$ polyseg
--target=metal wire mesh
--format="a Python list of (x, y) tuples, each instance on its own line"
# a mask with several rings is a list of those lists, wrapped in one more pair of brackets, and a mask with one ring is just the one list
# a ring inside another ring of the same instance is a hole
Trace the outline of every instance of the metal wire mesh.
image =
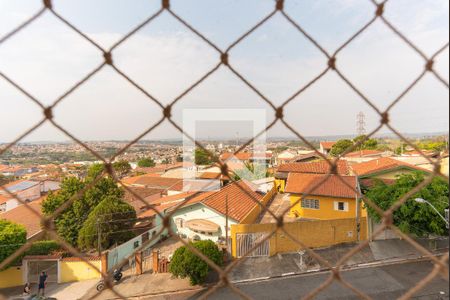
[[(440, 170), (440, 160), (435, 162), (391, 125), (390, 112), (424, 77), (427, 73), (431, 74), (448, 89), (450, 84), (434, 69), (435, 61), (449, 46), (448, 42), (429, 57), (389, 21), (385, 16), (385, 5), (389, 0), (378, 2), (374, 0), (366, 0), (373, 4), (374, 13), (372, 18), (358, 30), (334, 52), (329, 52), (295, 20), (291, 17), (284, 7), (285, 0), (275, 0), (273, 11), (252, 27), (224, 50), (216, 45), (171, 8), (170, 0), (162, 0), (161, 7), (158, 11), (132, 30), (108, 49), (102, 47), (56, 11), (53, 7), (51, 0), (44, 0), (42, 8), (23, 23), (0, 39), (0, 46), (47, 13), (52, 15), (96, 48), (103, 57), (103, 62), (56, 99), (50, 106), (46, 106), (38, 99), (0, 70), (0, 76), (42, 109), (43, 117), (40, 121), (0, 150), (0, 156), (10, 149), (45, 123), (49, 123), (91, 153), (105, 164), (105, 170), (94, 180), (48, 217), (42, 217), (43, 230), (37, 238), (47, 234), (54, 239), (65, 249), (91, 266), (101, 272), (76, 249), (62, 239), (55, 230), (54, 221), (61, 213), (103, 177), (108, 176), (121, 183), (111, 165), (114, 160), (141, 139), (167, 120), (180, 132), (202, 149), (209, 152), (201, 143), (188, 136), (172, 118), (172, 108), (182, 99), (205, 81), (222, 66), (227, 68), (266, 103), (273, 109), (274, 118), (264, 131), (245, 143), (235, 154), (243, 150), (258, 137), (278, 123), (284, 124), (287, 129), (311, 148), (330, 165), (330, 171), (322, 181), (310, 188), (307, 194), (313, 192), (331, 176), (336, 175), (343, 183), (352, 188), (337, 172), (337, 162), (345, 155), (355, 150), (367, 140), (375, 135), (385, 126), (404, 142), (417, 151), (435, 167), (432, 175), (404, 196), (388, 210), (384, 211), (367, 198), (363, 198), (364, 203), (374, 209), (383, 219), (382, 225), (372, 236), (376, 236), (389, 227), (425, 256), (429, 258), (435, 266), (432, 272), (400, 299), (408, 299), (423, 288), (432, 280), (439, 275), (448, 281), (448, 253), (439, 259), (397, 228), (393, 222), (393, 213), (398, 209), (413, 195), (432, 181), (437, 176), (449, 180)], [(106, 67), (110, 67), (151, 101), (157, 104), (161, 110), (161, 119), (130, 142), (108, 160), (73, 135), (54, 120), (53, 115), (54, 108), (62, 102), (71, 94), (87, 82), (94, 75)], [(114, 50), (143, 28), (149, 25), (164, 13), (167, 13), (217, 52), (217, 64), (199, 79), (193, 82), (189, 87), (166, 106), (114, 64)], [(230, 63), (230, 51), (237, 47), (255, 31), (276, 15), (281, 15), (313, 45), (323, 54), (329, 64), (317, 76), (301, 88), (278, 107)], [(381, 117), (378, 127), (366, 136), (366, 140), (360, 141), (339, 157), (332, 160), (316, 150), (314, 146), (299, 132), (284, 119), (284, 111), (287, 106), (327, 74), (333, 72)], [(382, 110), (347, 77), (337, 65), (339, 54), (357, 38), (371, 27), (377, 20), (381, 20), (396, 36), (417, 53), (423, 60), (424, 68), (403, 92), (393, 100), (386, 110)], [(279, 218), (245, 190), (240, 187), (257, 205), (261, 206), (263, 213), (270, 213), (277, 221), (277, 228), (239, 259), (235, 260), (224, 269), (218, 266), (199, 251), (172, 232), (170, 225), (170, 219), (174, 212), (188, 201), (181, 202), (173, 212), (165, 217), (145, 200), (122, 183), (123, 188), (140, 200), (147, 208), (152, 210), (163, 219), (163, 227), (158, 233), (135, 251), (140, 251), (157, 238), (166, 230), (203, 260), (220, 275), (220, 281), (200, 297), (207, 298), (215, 293), (220, 287), (227, 287), (240, 297), (246, 299), (251, 298), (230, 282), (228, 276), (232, 270), (248, 258), (249, 254), (280, 230), (300, 247), (306, 250), (311, 257), (329, 268), (329, 278), (305, 297), (310, 300), (336, 281), (352, 291), (359, 297), (366, 299), (370, 297), (344, 279), (340, 274), (344, 265), (350, 258), (369, 244), (369, 240), (361, 243), (350, 251), (334, 265), (329, 262), (284, 229), (283, 217), (296, 203), (286, 209)], [(8, 265), (27, 250), (33, 242), (29, 241), (7, 259), (0, 264), (0, 269)], [(110, 274), (103, 273), (107, 286), (118, 298), (127, 299), (114, 288)], [(2, 186), (1, 189), (26, 207), (33, 213), (39, 216), (37, 211)], [(223, 175), (233, 178), (225, 162), (219, 161)], [(101, 291), (88, 299), (94, 299), (100, 296)], [(129, 261), (125, 259), (119, 265), (126, 265)]]

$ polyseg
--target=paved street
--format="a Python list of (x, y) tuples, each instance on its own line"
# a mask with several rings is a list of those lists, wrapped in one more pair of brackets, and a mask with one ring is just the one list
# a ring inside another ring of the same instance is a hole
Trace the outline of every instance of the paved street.
[[(343, 277), (356, 287), (374, 299), (396, 299), (413, 287), (432, 270), (432, 264), (428, 262), (416, 262), (412, 263), (394, 265), (356, 270), (345, 272)], [(272, 299), (276, 300), (287, 299), (297, 299), (306, 295), (321, 284), (329, 276), (325, 274), (315, 274), (251, 283), (236, 285), (243, 291), (254, 299)], [(449, 289), (448, 282), (441, 278), (436, 278), (423, 290), (413, 299), (449, 299)], [(315, 298), (317, 299), (359, 299), (352, 291), (345, 288), (338, 283), (334, 283)], [(149, 297), (144, 299), (197, 299), (205, 292), (191, 292), (187, 293), (173, 294), (169, 295)], [(212, 299), (239, 299), (239, 297), (228, 289), (221, 289), (209, 298)]]

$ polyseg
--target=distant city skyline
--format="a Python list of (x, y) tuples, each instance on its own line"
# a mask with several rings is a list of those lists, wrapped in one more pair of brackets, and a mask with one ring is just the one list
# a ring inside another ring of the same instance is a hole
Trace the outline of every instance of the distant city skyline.
[[(45, 105), (49, 105), (102, 62), (102, 53), (47, 12), (27, 28), (0, 45), (0, 71), (16, 82)], [(165, 105), (169, 104), (216, 65), (219, 60), (218, 53), (165, 12), (112, 52), (115, 65)], [(107, 66), (64, 100), (53, 111), (57, 123), (83, 141), (114, 140), (132, 140), (161, 119), (163, 113), (159, 107)], [(268, 22), (230, 51), (230, 64), (278, 107), (327, 67), (327, 58), (278, 13)], [(337, 66), (381, 110), (386, 109), (423, 71), (425, 61), (379, 20), (364, 33), (337, 55)], [(368, 134), (379, 125), (380, 117), (331, 70), (320, 80), (291, 102), (284, 110), (285, 120), (305, 137), (324, 136), (357, 135), (357, 114), (362, 111), (366, 114), (366, 127)], [(172, 0), (172, 9), (220, 48), (225, 49), (250, 28), (273, 10), (274, 0)], [(160, 8), (160, 1), (135, 0), (130, 6), (119, 0), (54, 1), (54, 9), (106, 49)], [(373, 17), (375, 8), (371, 1), (353, 0), (287, 0), (285, 10), (331, 54)], [(448, 89), (428, 73), (390, 112), (391, 125), (398, 131), (409, 134), (447, 132), (449, 125)], [(386, 17), (429, 57), (447, 42), (449, 33), (449, 2), (445, 0), (399, 0), (386, 3)], [(180, 100), (172, 109), (173, 120), (182, 128), (182, 110), (196, 108), (266, 108), (268, 125), (276, 115), (269, 105), (224, 66)], [(0, 142), (11, 142), (42, 119), (42, 110), (0, 76)], [(0, 0), (0, 38), (41, 8), (41, 1), (26, 0), (20, 1)], [(48, 122), (21, 141), (68, 141), (68, 137), (54, 128)], [(142, 139), (148, 140), (181, 139), (181, 134), (167, 121)], [(436, 58), (435, 68), (448, 82), (449, 64), (449, 49)], [(268, 137), (295, 137), (284, 125), (279, 122), (267, 132)], [(218, 133), (218, 126), (210, 126), (202, 134), (214, 138)], [(237, 128), (224, 127), (233, 137)], [(392, 133), (385, 127), (379, 134)]]

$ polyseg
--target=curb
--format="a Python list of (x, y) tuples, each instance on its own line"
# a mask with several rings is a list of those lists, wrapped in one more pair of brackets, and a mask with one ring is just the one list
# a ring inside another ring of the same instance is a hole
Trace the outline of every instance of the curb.
[[(346, 265), (342, 267), (341, 271), (348, 271), (381, 266), (386, 266), (390, 265), (401, 264), (416, 261), (425, 261), (430, 260), (429, 256), (418, 256), (411, 258), (393, 258), (366, 263), (357, 264), (351, 265)], [(241, 280), (231, 281), (231, 283), (236, 284), (241, 284), (265, 281), (273, 279), (277, 279), (293, 277), (305, 276), (309, 275), (325, 273), (329, 273), (331, 269), (329, 268), (322, 268), (318, 269), (315, 269), (302, 272), (296, 272), (286, 273), (279, 275), (258, 278)], [(444, 255), (443, 253), (437, 253), (432, 256), (436, 257), (440, 257)]]

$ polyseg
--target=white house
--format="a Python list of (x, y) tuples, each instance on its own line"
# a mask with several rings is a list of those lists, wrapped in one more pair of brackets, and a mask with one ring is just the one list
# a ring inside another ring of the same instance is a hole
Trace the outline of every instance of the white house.
[[(30, 181), (24, 180), (19, 180), (21, 181), (16, 181), (3, 186), (6, 190), (13, 194), (18, 198), (23, 201), (30, 202), (40, 198), (41, 194), (41, 186), (39, 182)], [(0, 212), (5, 212), (15, 208), (21, 204), (20, 202), (5, 191), (0, 189)]]
[(211, 240), (217, 242), (225, 240), (226, 235), (230, 236), (230, 229), (232, 224), (249, 223), (253, 223), (255, 217), (252, 213), (256, 207), (259, 207), (256, 201), (261, 201), (263, 197), (263, 193), (253, 191), (244, 181), (240, 181), (228, 185), (217, 192), (204, 193), (204, 198), (199, 201), (195, 201), (188, 203), (182, 207), (175, 210), (172, 216), (172, 227), (173, 231), (178, 233), (181, 237), (193, 240)]

